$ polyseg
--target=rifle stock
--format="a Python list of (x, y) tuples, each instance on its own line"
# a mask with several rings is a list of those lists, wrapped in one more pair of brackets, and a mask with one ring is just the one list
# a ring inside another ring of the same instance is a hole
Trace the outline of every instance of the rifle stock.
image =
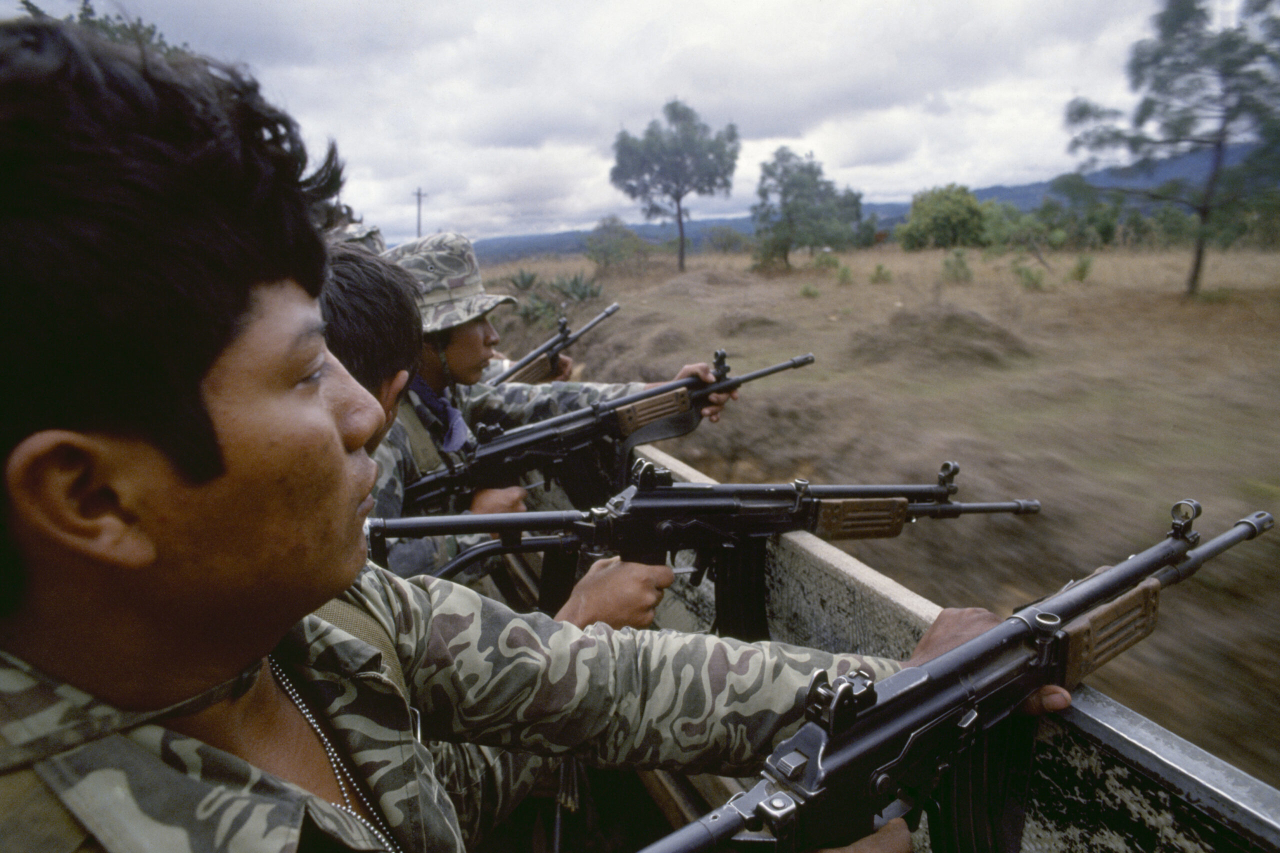
[(1158, 590), (1187, 578), (1210, 558), (1273, 527), (1274, 519), (1265, 512), (1254, 513), (1203, 546), (1190, 525), (1201, 509), (1193, 500), (1175, 504), (1173, 527), (1165, 540), (1115, 565), (1103, 568), (1045, 598), (1021, 608), (997, 627), (918, 667), (907, 668), (877, 683), (861, 672), (828, 681), (818, 672), (806, 702), (804, 726), (772, 752), (756, 787), (648, 848), (641, 853), (689, 853), (714, 850), (741, 831), (769, 828), (777, 849), (802, 850), (845, 845), (872, 832), (879, 821), (928, 813), (932, 849), (941, 853), (1018, 850), (1022, 828), (1021, 791), (1027, 779), (1035, 721), (1016, 711), (1038, 688), (1052, 683), (1074, 688), (1080, 679), (1147, 634)]

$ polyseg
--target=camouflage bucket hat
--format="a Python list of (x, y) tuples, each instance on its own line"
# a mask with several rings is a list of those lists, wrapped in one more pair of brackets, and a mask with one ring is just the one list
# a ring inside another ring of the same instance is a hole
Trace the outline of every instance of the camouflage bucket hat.
[(349, 223), (338, 232), (334, 239), (343, 242), (358, 244), (376, 254), (380, 254), (386, 251), (385, 241), (378, 226), (370, 226), (359, 223)]
[(452, 328), (484, 315), (503, 303), (516, 303), (515, 297), (485, 293), (471, 241), (460, 234), (447, 232), (428, 236), (396, 247), (383, 253), (382, 257), (396, 263), (411, 273), (417, 281), (416, 299), (422, 318), (424, 333)]

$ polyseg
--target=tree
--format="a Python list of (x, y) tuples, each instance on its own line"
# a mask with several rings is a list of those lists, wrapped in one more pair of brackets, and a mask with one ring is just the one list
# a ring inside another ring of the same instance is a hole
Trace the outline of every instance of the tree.
[(977, 199), (967, 187), (955, 184), (944, 186), (914, 194), (907, 220), (895, 228), (895, 235), (904, 249), (913, 250), (928, 248), (981, 247), (984, 243), (984, 212)]
[[(115, 42), (143, 45), (167, 57), (190, 52), (189, 44), (170, 45), (155, 25), (144, 23), (141, 18), (129, 19), (121, 14), (99, 16), (90, 0), (81, 0), (78, 14), (68, 15), (61, 20), (75, 23)], [(32, 0), (20, 0), (22, 8), (33, 18), (52, 18)]]
[(858, 239), (861, 220), (861, 194), (847, 188), (838, 192), (834, 183), (824, 177), (822, 165), (810, 153), (801, 158), (784, 145), (775, 152), (773, 160), (761, 164), (761, 175), (757, 190), (759, 202), (750, 209), (755, 227), (760, 260), (766, 263), (779, 260), (789, 267), (789, 253), (795, 249), (823, 247), (844, 248), (855, 244)]
[[(1128, 154), (1132, 174), (1149, 174), (1159, 159), (1194, 152), (1207, 152), (1209, 165), (1202, 180), (1174, 179), (1153, 189), (1123, 188), (1128, 195), (1156, 203), (1173, 203), (1191, 212), (1197, 220), (1193, 259), (1187, 282), (1188, 295), (1198, 292), (1205, 248), (1215, 226), (1220, 232), (1227, 218), (1239, 215), (1260, 193), (1274, 192), (1280, 169), (1280, 17), (1272, 11), (1273, 0), (1245, 0), (1237, 24), (1214, 29), (1205, 0), (1166, 0), (1164, 9), (1152, 18), (1156, 36), (1133, 44), (1127, 68), (1130, 88), (1142, 96), (1127, 125), (1120, 123), (1123, 113), (1077, 97), (1066, 108), (1067, 126), (1077, 131), (1068, 150), (1096, 152), (1120, 150)], [(1242, 143), (1254, 144), (1251, 153), (1236, 165), (1227, 165), (1228, 147)]]
[(610, 182), (634, 200), (642, 201), (645, 219), (670, 218), (676, 221), (679, 234), (678, 267), (684, 271), (685, 245), (684, 223), (689, 215), (683, 201), (688, 194), (707, 195), (730, 192), (740, 146), (736, 127), (731, 123), (713, 136), (709, 127), (700, 121), (695, 111), (678, 100), (672, 100), (664, 106), (665, 128), (656, 119), (650, 123), (642, 137), (634, 137), (625, 130), (619, 132), (614, 143), (616, 162), (610, 173)]

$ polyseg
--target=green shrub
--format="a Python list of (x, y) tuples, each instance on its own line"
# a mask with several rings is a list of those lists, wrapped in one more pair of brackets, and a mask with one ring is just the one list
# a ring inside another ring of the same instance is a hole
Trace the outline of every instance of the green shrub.
[(608, 270), (624, 268), (637, 269), (644, 265), (653, 247), (629, 228), (616, 216), (608, 216), (602, 220), (591, 233), (584, 238), (584, 251), (588, 259), (596, 264), (598, 273)]
[(1071, 280), (1082, 283), (1086, 280), (1090, 272), (1093, 259), (1088, 255), (1079, 255), (1068, 275)]
[(525, 292), (532, 290), (538, 284), (538, 277), (536, 273), (521, 269), (509, 277), (510, 282), (518, 291)]
[(588, 279), (583, 273), (579, 272), (571, 276), (562, 276), (549, 284), (550, 288), (563, 296), (570, 301), (584, 301), (596, 298), (600, 295), (602, 286)]
[(822, 271), (833, 271), (839, 269), (840, 261), (834, 253), (822, 251), (815, 255), (812, 264), (814, 269)]
[(519, 303), (516, 307), (516, 313), (526, 324), (537, 325), (546, 322), (554, 323), (562, 311), (560, 304), (554, 300), (550, 300), (539, 294), (533, 294)]
[(882, 264), (878, 263), (869, 280), (874, 284), (879, 284), (890, 283), (892, 279), (891, 271)]
[(1196, 301), (1207, 304), (1222, 304), (1230, 301), (1232, 297), (1232, 292), (1230, 288), (1217, 288), (1209, 290), (1199, 290), (1195, 296)]
[(807, 298), (816, 298), (821, 295), (818, 289), (811, 285), (805, 284), (800, 291), (800, 296)]
[(973, 276), (972, 271), (967, 263), (966, 254), (962, 249), (954, 249), (943, 261), (943, 273), (946, 280), (954, 282), (966, 282), (971, 281)]
[(1044, 270), (1028, 266), (1016, 261), (1011, 268), (1019, 280), (1023, 288), (1028, 291), (1038, 292), (1044, 290)]
[(705, 244), (712, 250), (725, 253), (745, 251), (750, 248), (751, 241), (748, 235), (728, 226), (713, 226), (707, 230), (704, 239)]
[(841, 264), (838, 271), (838, 282), (842, 285), (848, 285), (852, 284), (853, 278), (852, 270), (846, 265)]

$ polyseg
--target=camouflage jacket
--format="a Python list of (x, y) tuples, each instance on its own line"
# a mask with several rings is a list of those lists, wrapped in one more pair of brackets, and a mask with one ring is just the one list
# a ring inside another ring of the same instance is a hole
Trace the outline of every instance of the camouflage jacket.
[[(403, 501), (405, 485), (446, 465), (464, 465), (467, 453), (474, 450), (476, 440), (470, 433), (461, 452), (451, 453), (438, 449), (446, 427), (411, 389), (400, 405), (398, 419), (374, 455), (380, 470), (375, 491), (374, 518), (404, 518)], [(520, 384), (456, 386), (446, 399), (458, 407), (469, 429), (483, 422), (509, 429), (546, 419), (562, 413), (639, 392), (644, 384), (607, 384), (558, 382), (534, 385)], [(461, 551), (488, 538), (487, 533), (467, 536), (408, 539), (389, 541), (389, 569), (404, 578), (436, 570)], [(460, 502), (470, 496), (458, 496), (459, 503), (449, 509), (454, 513), (464, 512), (468, 506)], [(457, 579), (465, 583), (469, 578), (460, 575)], [(476, 573), (484, 573), (484, 567), (477, 567)]]
[[(409, 697), (399, 695), (384, 657), (371, 646), (315, 616), (306, 617), (278, 644), (274, 656), (303, 686), (312, 708), (327, 718), (340, 751), (348, 758), (401, 847), (408, 851), (462, 851), (467, 840), (429, 749), (412, 734), (412, 707), (421, 714), (424, 738), (463, 740), (551, 755), (573, 755), (597, 766), (651, 767), (742, 774), (754, 772), (770, 748), (796, 729), (809, 676), (820, 667), (834, 674), (862, 667), (880, 679), (897, 668), (893, 662), (767, 643), (749, 644), (707, 636), (591, 626), (586, 632), (537, 614), (520, 616), (462, 586), (427, 578), (404, 580), (370, 567), (343, 596), (378, 619), (395, 641)], [(151, 723), (113, 734), (85, 735), (85, 729), (122, 713), (0, 652), (0, 750), (49, 736), (59, 747), (33, 766), (40, 779), (97, 842), (110, 853), (181, 850), (281, 853), (298, 849), (383, 849), (360, 821), (319, 798), (218, 749)], [(7, 788), (17, 769), (0, 777), (0, 793)]]

